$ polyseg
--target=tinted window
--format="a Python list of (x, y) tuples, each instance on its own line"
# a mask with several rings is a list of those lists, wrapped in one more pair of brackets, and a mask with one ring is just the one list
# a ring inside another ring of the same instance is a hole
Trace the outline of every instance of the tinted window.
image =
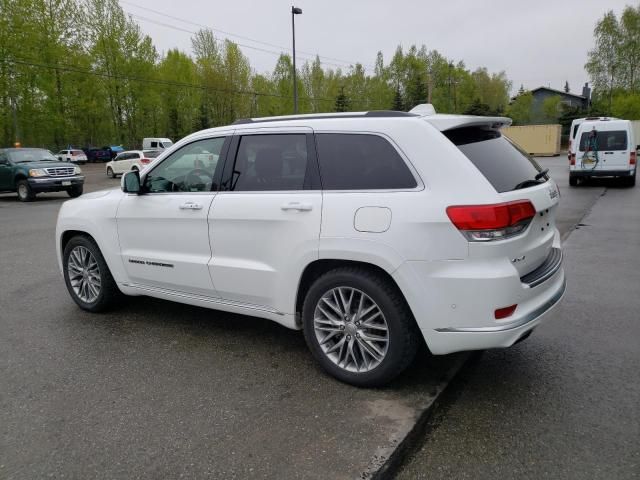
[(183, 147), (166, 158), (145, 177), (145, 189), (150, 192), (194, 192), (215, 190), (213, 180), (225, 140), (224, 136), (195, 142)]
[(240, 141), (234, 168), (232, 190), (239, 191), (303, 190), (307, 164), (307, 147), (305, 134), (283, 134), (281, 135), (257, 135), (243, 136)]
[(154, 142), (156, 141), (152, 142), (151, 143), (151, 148), (157, 148), (158, 146), (158, 142)]
[(535, 160), (503, 136), (499, 131), (474, 127), (468, 127), (441, 132), (455, 144), (485, 177), (499, 193), (513, 190), (521, 183), (534, 178), (542, 170)]
[(416, 181), (404, 161), (392, 145), (382, 137), (375, 135), (351, 134), (317, 134), (316, 137), (323, 190), (355, 190), (398, 189), (413, 188), (417, 186)]
[(585, 151), (589, 145), (591, 150), (592, 149), (603, 151), (614, 151), (627, 150), (627, 132), (623, 130), (619, 131), (596, 131), (596, 133), (594, 141), (590, 141), (592, 131), (582, 133), (580, 140), (579, 151)]
[(575, 137), (577, 133), (578, 127), (579, 129), (580, 124), (576, 124), (573, 129), (572, 136), (572, 138), (576, 138)]

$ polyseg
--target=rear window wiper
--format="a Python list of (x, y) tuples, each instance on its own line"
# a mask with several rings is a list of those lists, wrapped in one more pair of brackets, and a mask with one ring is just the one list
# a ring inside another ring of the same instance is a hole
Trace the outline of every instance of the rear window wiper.
[(546, 176), (550, 169), (544, 169), (535, 175), (533, 179), (528, 179), (516, 185), (513, 190), (517, 190), (531, 186), (538, 185), (545, 182), (540, 182), (541, 179)]

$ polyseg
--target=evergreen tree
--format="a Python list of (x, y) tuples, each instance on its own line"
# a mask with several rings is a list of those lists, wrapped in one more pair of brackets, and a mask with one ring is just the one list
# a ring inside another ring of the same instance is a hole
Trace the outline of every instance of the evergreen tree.
[(404, 104), (402, 94), (399, 86), (397, 86), (394, 95), (393, 99), (392, 110), (399, 111), (404, 111)]
[(341, 91), (340, 92), (337, 96), (335, 100), (335, 111), (338, 112), (345, 112), (349, 110), (350, 103), (348, 98), (344, 93), (344, 87), (341, 87)]
[(567, 93), (571, 92), (570, 91), (570, 87), (568, 81), (565, 82), (564, 91)]
[(525, 90), (523, 85), (522, 83), (518, 91), (518, 95), (521, 95), (525, 93)]

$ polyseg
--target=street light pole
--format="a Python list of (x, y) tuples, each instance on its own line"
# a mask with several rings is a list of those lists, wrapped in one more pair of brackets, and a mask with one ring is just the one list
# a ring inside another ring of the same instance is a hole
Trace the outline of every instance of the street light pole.
[(302, 14), (302, 9), (297, 7), (291, 6), (292, 28), (293, 60), (293, 85), (294, 107), (294, 114), (298, 114), (298, 102), (296, 70), (296, 64), (295, 41), (295, 15)]

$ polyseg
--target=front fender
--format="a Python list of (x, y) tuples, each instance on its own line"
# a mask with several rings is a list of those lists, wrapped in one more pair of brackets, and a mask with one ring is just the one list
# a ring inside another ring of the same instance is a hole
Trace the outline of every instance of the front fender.
[(124, 194), (117, 188), (116, 190), (105, 190), (86, 194), (76, 199), (70, 200), (63, 203), (59, 211), (56, 227), (55, 246), (58, 263), (61, 273), (63, 268), (62, 259), (63, 252), (62, 241), (65, 232), (74, 231), (85, 233), (91, 236), (98, 246), (115, 280), (119, 283), (126, 280), (126, 273), (119, 259), (119, 242), (117, 232), (116, 213), (120, 202)]

